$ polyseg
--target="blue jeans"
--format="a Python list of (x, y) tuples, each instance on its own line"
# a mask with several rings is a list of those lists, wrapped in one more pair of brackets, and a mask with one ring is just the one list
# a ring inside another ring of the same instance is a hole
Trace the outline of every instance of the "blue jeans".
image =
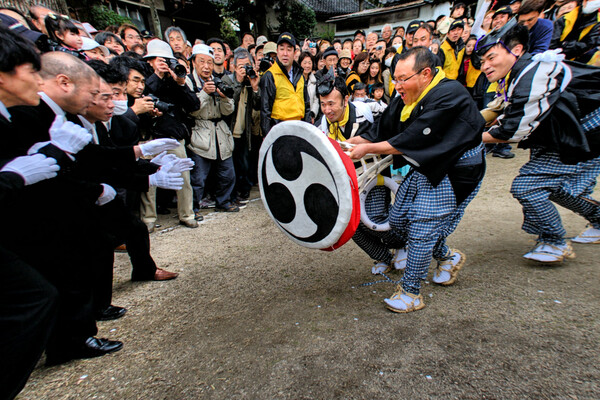
[(195, 163), (190, 175), (191, 179), (191, 183), (194, 195), (194, 202), (199, 203), (203, 198), (206, 180), (212, 168), (214, 168), (216, 173), (216, 207), (224, 207), (230, 200), (235, 183), (235, 174), (232, 156), (225, 160), (218, 158), (215, 160), (207, 159), (189, 151), (189, 156)]

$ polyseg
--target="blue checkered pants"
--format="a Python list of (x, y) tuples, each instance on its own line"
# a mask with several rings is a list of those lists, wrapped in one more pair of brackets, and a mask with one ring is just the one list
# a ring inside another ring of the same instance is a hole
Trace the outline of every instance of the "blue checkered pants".
[(524, 217), (522, 228), (527, 233), (538, 235), (538, 240), (545, 243), (556, 245), (564, 245), (566, 232), (564, 228), (558, 211), (552, 202), (562, 206), (586, 218), (594, 228), (600, 229), (600, 207), (585, 199), (594, 200), (590, 197), (596, 183), (596, 178), (600, 173), (600, 157), (595, 159), (573, 165), (563, 164), (560, 160), (558, 153), (545, 152), (540, 149), (532, 149), (529, 161), (521, 167), (519, 174), (512, 183), (511, 193), (522, 205)]
[[(434, 188), (425, 176), (416, 171), (412, 171), (403, 182), (400, 187), (390, 213), (390, 223), (395, 233), (406, 241), (408, 253), (407, 258), (407, 265), (402, 280), (402, 288), (409, 293), (419, 294), (422, 280), (426, 278), (432, 259), (440, 261), (448, 259), (451, 255), (450, 250), (446, 244), (446, 239), (456, 228), (462, 217), (467, 206), (479, 191), (480, 183), (461, 204), (457, 205), (455, 195), (450, 180), (446, 176), (438, 186)], [(465, 153), (463, 157), (471, 157), (482, 150), (481, 146)]]
[[(373, 260), (391, 265), (393, 257), (391, 249), (403, 248), (406, 245), (402, 238), (395, 234), (393, 230), (385, 231), (374, 231), (366, 227), (361, 221), (353, 237), (353, 241)], [(365, 210), (370, 219), (376, 223), (384, 223), (388, 218), (391, 199), (390, 190), (384, 186), (375, 186), (369, 193), (365, 200)]]

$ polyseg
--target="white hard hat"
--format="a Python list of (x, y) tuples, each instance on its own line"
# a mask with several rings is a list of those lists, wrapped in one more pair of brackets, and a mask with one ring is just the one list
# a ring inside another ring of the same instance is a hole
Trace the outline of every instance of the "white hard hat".
[(159, 39), (151, 40), (147, 45), (147, 54), (143, 57), (146, 58), (160, 57), (165, 58), (174, 58), (173, 52), (169, 44)]
[(94, 40), (86, 37), (81, 37), (82, 39), (82, 46), (80, 50), (84, 51), (96, 49), (94, 48), (100, 48), (102, 52), (105, 57), (109, 55), (110, 53), (108, 49), (108, 48), (103, 45), (100, 44)]

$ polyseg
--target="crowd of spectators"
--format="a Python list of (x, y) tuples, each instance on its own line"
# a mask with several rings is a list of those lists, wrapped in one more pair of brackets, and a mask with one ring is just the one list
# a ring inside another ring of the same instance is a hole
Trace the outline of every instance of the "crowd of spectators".
[[(478, 39), (514, 19), (529, 30), (529, 52), (534, 54), (560, 48), (567, 58), (600, 67), (600, 29), (597, 0), (570, 1), (559, 0), (549, 6), (544, 0), (512, 0), (508, 5), (484, 3), (477, 15), (466, 15), (467, 6), (457, 2), (446, 14), (429, 21), (414, 20), (405, 26), (386, 24), (380, 32), (357, 30), (352, 38), (330, 40), (309, 38), (299, 40), (291, 33), (284, 32), (275, 40), (249, 33), (241, 34), (241, 45), (233, 50), (222, 38), (196, 38), (193, 44), (184, 30), (173, 25), (164, 31), (164, 41), (134, 25), (109, 26), (101, 31), (40, 5), (32, 6), (27, 16), (16, 9), (0, 9), (2, 44), (0, 80), (3, 149), (0, 155), (3, 174), (17, 174), (25, 180), (2, 196), (4, 217), (23, 228), (2, 239), (3, 265), (20, 262), (32, 267), (31, 279), (38, 284), (39, 301), (31, 306), (37, 324), (28, 332), (38, 346), (29, 346), (29, 357), (14, 356), (22, 342), (1, 341), (3, 358), (22, 366), (0, 375), (0, 398), (10, 398), (18, 393), (45, 348), (48, 364), (59, 364), (72, 359), (103, 355), (121, 349), (122, 342), (96, 338), (95, 321), (120, 318), (126, 310), (111, 304), (113, 252), (117, 247), (130, 253), (133, 280), (170, 280), (178, 275), (158, 268), (150, 255), (150, 235), (156, 227), (157, 215), (176, 207), (181, 225), (196, 229), (205, 209), (237, 213), (246, 206), (257, 180), (258, 153), (262, 140), (279, 121), (297, 118), (319, 126), (324, 117), (317, 92), (320, 83), (332, 76), (344, 78), (351, 102), (366, 104), (376, 120), (397, 94), (392, 72), (400, 54), (416, 46), (428, 47), (448, 79), (456, 79), (466, 87), (482, 110), (505, 98), (503, 83), (490, 83), (481, 72), (475, 50)], [(505, 158), (515, 157), (507, 144), (490, 146), (494, 156)], [(38, 165), (46, 162), (42, 175), (31, 174), (28, 162)], [(42, 219), (34, 211), (52, 194)], [(25, 66), (33, 78), (21, 78)], [(65, 243), (75, 250), (64, 256)], [(281, 93), (287, 84), (292, 92)]]

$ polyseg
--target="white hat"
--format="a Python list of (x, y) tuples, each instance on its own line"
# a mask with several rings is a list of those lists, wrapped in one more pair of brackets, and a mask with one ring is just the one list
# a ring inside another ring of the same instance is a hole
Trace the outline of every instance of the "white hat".
[(192, 57), (196, 55), (201, 54), (209, 56), (214, 59), (214, 50), (210, 46), (203, 44), (195, 44), (197, 45), (193, 46), (192, 53)]
[(147, 45), (147, 54), (143, 57), (146, 58), (160, 57), (165, 58), (174, 58), (173, 52), (169, 44), (159, 39), (151, 40)]
[(104, 46), (100, 44), (94, 40), (86, 37), (81, 37), (82, 39), (82, 46), (80, 50), (84, 51), (96, 49), (94, 48), (100, 48), (102, 52), (105, 57), (109, 55), (110, 53), (107, 47)]
[(258, 37), (256, 41), (257, 46), (264, 45), (269, 40), (264, 36), (262, 35)]

